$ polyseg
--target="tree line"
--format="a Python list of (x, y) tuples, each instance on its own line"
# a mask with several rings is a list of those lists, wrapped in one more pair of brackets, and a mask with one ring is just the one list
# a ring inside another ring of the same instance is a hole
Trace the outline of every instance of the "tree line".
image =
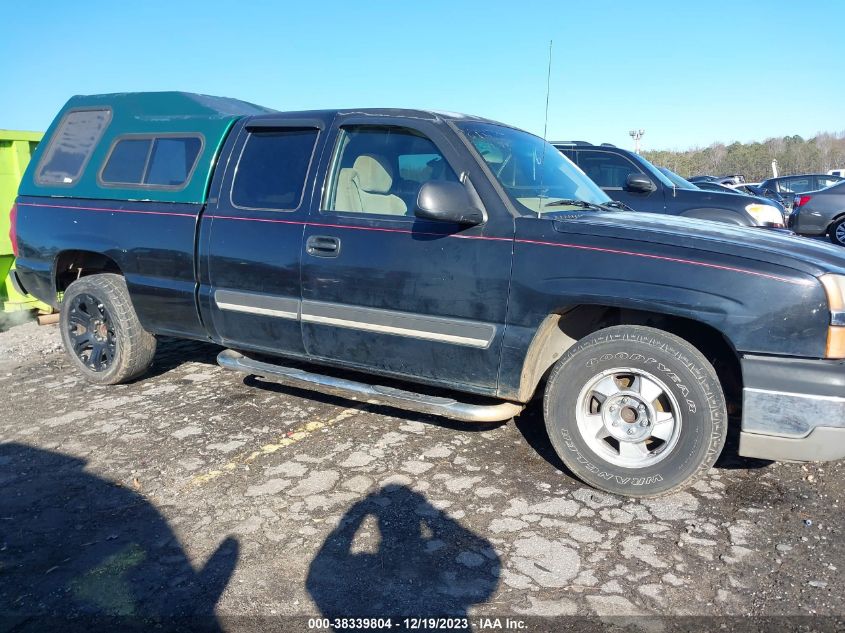
[(716, 143), (704, 148), (697, 147), (682, 151), (658, 150), (642, 152), (643, 156), (657, 166), (665, 166), (682, 176), (743, 174), (748, 182), (757, 182), (772, 176), (772, 161), (777, 160), (778, 175), (806, 173), (825, 173), (832, 169), (845, 168), (845, 131), (835, 133), (824, 132), (806, 140), (798, 135), (767, 139), (762, 142), (743, 143), (735, 142), (729, 145)]

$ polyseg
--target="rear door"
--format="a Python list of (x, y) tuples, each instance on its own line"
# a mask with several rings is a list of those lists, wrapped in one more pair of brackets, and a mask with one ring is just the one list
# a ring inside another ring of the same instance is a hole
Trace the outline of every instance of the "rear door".
[(202, 222), (199, 243), (201, 262), (199, 300), (205, 325), (217, 341), (230, 347), (301, 356), (303, 348), (299, 318), (301, 241), (311, 199), (310, 174), (315, 162), (325, 121), (317, 119), (264, 118), (258, 117), (244, 125), (229, 148), (227, 165), (219, 167), (211, 190), (219, 195), (211, 201)]
[[(578, 166), (611, 198), (622, 202), (637, 211), (663, 213), (665, 209), (664, 200), (664, 192), (662, 184), (651, 175), (647, 174), (629, 158), (615, 153), (603, 150), (578, 148), (577, 153)], [(642, 174), (650, 178), (656, 186), (655, 191), (646, 193), (627, 191), (626, 186), (626, 179), (631, 174)]]
[(487, 222), (471, 227), (414, 218), (416, 196), (423, 183), (432, 180), (461, 181), (482, 206), (482, 196), (496, 196), (458, 138), (444, 125), (418, 119), (367, 116), (364, 120), (353, 116), (336, 120), (321, 169), (328, 179), (321, 206), (313, 210), (304, 236), (302, 324), (305, 346), (309, 356), (381, 372), (404, 375), (418, 380), (455, 385), (483, 393), (495, 391), (506, 314), (512, 253), (513, 219), (504, 209), (487, 205)]

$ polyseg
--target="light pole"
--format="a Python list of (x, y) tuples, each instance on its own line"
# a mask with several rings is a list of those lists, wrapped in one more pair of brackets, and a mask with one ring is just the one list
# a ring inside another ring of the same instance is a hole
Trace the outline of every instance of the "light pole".
[(637, 130), (633, 130), (629, 131), (629, 135), (630, 135), (634, 142), (634, 147), (635, 153), (640, 154), (640, 140), (644, 134), (644, 129), (639, 129)]

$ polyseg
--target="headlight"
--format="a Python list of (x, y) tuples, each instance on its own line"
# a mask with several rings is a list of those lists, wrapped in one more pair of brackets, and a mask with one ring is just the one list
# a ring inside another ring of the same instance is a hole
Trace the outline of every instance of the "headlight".
[(770, 225), (783, 226), (784, 220), (783, 215), (776, 207), (769, 205), (757, 203), (753, 203), (746, 206), (745, 209), (755, 220), (759, 225)]
[(826, 274), (819, 278), (825, 290), (830, 310), (831, 318), (826, 351), (826, 358), (845, 358), (845, 275)]

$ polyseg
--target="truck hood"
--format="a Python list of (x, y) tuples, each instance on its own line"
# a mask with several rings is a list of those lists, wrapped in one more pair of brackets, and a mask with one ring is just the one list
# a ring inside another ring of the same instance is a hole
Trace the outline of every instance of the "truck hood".
[(623, 240), (627, 243), (642, 242), (674, 246), (771, 263), (815, 276), (827, 273), (845, 274), (845, 249), (832, 244), (806, 238), (784, 231), (734, 226), (722, 223), (649, 213), (611, 211), (607, 212), (586, 211), (582, 212), (564, 212), (544, 214), (543, 219), (551, 220), (555, 231), (563, 234), (600, 236), (606, 238)]
[(745, 194), (741, 192), (732, 193), (728, 192), (718, 192), (706, 190), (694, 190), (678, 188), (673, 193), (671, 189), (667, 190), (666, 197), (670, 198), (674, 195), (676, 200), (686, 202), (701, 207), (710, 207), (744, 212), (746, 206), (753, 203), (769, 205), (780, 209), (781, 205), (771, 200), (762, 197)]

